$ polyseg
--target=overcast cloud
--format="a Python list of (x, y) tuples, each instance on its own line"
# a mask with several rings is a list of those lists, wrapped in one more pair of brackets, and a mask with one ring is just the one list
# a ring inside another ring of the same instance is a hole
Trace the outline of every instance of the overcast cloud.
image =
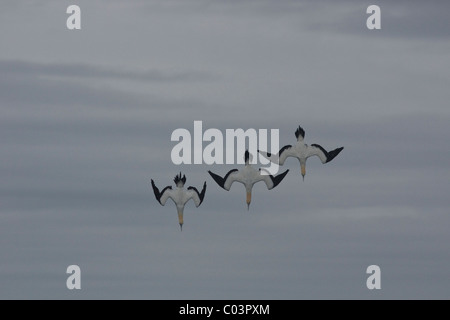
[[(82, 11), (82, 30), (66, 30), (66, 8), (72, 1), (28, 1), (3, 1), (0, 5), (0, 102), (0, 299), (449, 299), (450, 240), (449, 227), (450, 150), (449, 123), (450, 44), (449, 3), (444, 1), (378, 1), (382, 11), (382, 30), (368, 31), (366, 25), (368, 1), (107, 1), (77, 1)], [(228, 193), (219, 187), (207, 173), (208, 169), (222, 175), (237, 165), (173, 165), (169, 154), (176, 143), (169, 140), (174, 129), (185, 128), (193, 133), (193, 120), (203, 120), (203, 128), (280, 129), (280, 146), (295, 143), (294, 131), (300, 124), (306, 131), (305, 141), (333, 149), (344, 145), (343, 153), (324, 166), (317, 158), (309, 158), (303, 183), (298, 161), (290, 158), (280, 170), (291, 169), (279, 187), (269, 191), (263, 184), (255, 185), (249, 212), (246, 207), (244, 187), (235, 184)], [(207, 181), (206, 201), (197, 209), (191, 201), (185, 208), (183, 233), (179, 229), (175, 206), (169, 202), (163, 207), (156, 200), (148, 183), (152, 178), (161, 189), (170, 184), (180, 170), (187, 176), (187, 186), (199, 187)], [(81, 267), (83, 289), (70, 291), (66, 287), (66, 268), (73, 263)], [(381, 266), (382, 290), (366, 289), (366, 268), (373, 264)]]

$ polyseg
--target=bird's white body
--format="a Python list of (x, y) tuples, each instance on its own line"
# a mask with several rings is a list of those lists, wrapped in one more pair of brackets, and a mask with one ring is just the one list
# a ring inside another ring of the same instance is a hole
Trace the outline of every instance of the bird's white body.
[(302, 139), (297, 141), (296, 145), (292, 146), (291, 148), (287, 149), (283, 152), (281, 156), (275, 158), (276, 163), (282, 166), (288, 157), (293, 157), (298, 159), (303, 166), (306, 162), (306, 159), (312, 156), (318, 156), (323, 164), (326, 163), (327, 159), (325, 155), (321, 150), (316, 147), (305, 144)]
[(278, 154), (274, 155), (263, 151), (259, 151), (260, 155), (261, 154), (272, 162), (283, 166), (287, 158), (292, 157), (296, 158), (299, 160), (301, 168), (301, 173), (304, 179), (306, 172), (306, 161), (308, 157), (316, 156), (320, 159), (323, 164), (329, 162), (337, 156), (343, 149), (343, 147), (338, 148), (329, 152), (327, 152), (324, 148), (317, 144), (307, 145), (309, 144), (304, 143), (304, 137), (305, 133), (303, 129), (299, 127), (296, 132), (297, 142), (294, 146), (289, 145), (285, 146), (280, 150)]
[(268, 174), (262, 174), (260, 170), (253, 168), (250, 163), (250, 154), (246, 150), (245, 161), (245, 166), (241, 169), (235, 169), (228, 172), (223, 178), (212, 172), (208, 171), (215, 181), (224, 189), (228, 191), (230, 190), (231, 186), (235, 181), (241, 183), (245, 186), (246, 192), (246, 200), (248, 209), (251, 201), (251, 196), (253, 185), (258, 182), (264, 181), (268, 189), (270, 190), (277, 186), (283, 179), (289, 170), (286, 170), (285, 172), (274, 177)]
[(181, 177), (181, 171), (180, 175), (175, 177), (174, 181), (176, 185), (176, 189), (173, 190), (171, 186), (167, 186), (160, 192), (156, 186), (153, 180), (151, 180), (152, 187), (156, 198), (163, 207), (169, 198), (176, 204), (180, 227), (182, 230), (183, 220), (183, 216), (184, 208), (187, 202), (192, 199), (198, 208), (203, 201), (206, 189), (206, 182), (204, 183), (203, 188), (200, 194), (197, 189), (191, 186), (184, 190), (184, 184), (186, 180), (185, 176)]
[(182, 187), (178, 187), (174, 190), (168, 189), (162, 194), (160, 201), (162, 205), (165, 205), (166, 201), (170, 198), (175, 204), (177, 208), (183, 210), (185, 205), (188, 201), (192, 199), (197, 207), (200, 205), (200, 199), (198, 195), (195, 191), (187, 190)]
[(273, 188), (273, 183), (269, 175), (265, 175), (261, 174), (260, 170), (257, 170), (249, 164), (246, 164), (243, 168), (230, 174), (224, 184), (224, 189), (229, 190), (233, 182), (237, 182), (242, 183), (245, 187), (247, 192), (250, 193), (254, 184), (260, 181), (265, 181), (266, 185), (269, 190)]

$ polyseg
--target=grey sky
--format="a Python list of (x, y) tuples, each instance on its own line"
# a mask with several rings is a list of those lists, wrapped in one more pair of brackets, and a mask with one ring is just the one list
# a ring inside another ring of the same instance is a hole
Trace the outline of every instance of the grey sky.
[[(194, 1), (77, 1), (83, 14), (81, 31), (66, 30), (66, 9), (73, 1), (3, 1), (0, 6), (0, 144), (0, 298), (115, 299), (350, 299), (448, 299), (450, 295), (449, 200), (450, 175), (449, 134), (450, 26), (448, 22), (449, 3), (412, 1)], [(223, 175), (235, 165), (174, 165), (170, 158), (172, 131), (180, 127), (193, 131), (193, 120), (203, 120), (203, 128), (280, 129), (280, 146), (294, 143), (296, 126), (304, 126), (307, 144), (318, 143), (327, 149), (345, 146), (344, 152), (325, 166), (317, 159), (308, 159), (306, 179), (302, 183), (298, 161), (290, 158), (282, 169), (291, 171), (278, 187), (268, 192), (263, 184), (256, 184), (249, 213), (246, 209), (244, 188), (239, 184), (224, 192), (207, 173), (207, 169)], [(179, 170), (186, 174), (188, 186), (208, 185), (204, 203), (197, 209), (192, 202), (186, 206), (182, 234), (179, 228), (174, 204), (159, 205), (148, 184), (152, 177), (160, 188), (170, 184)], [(378, 3), (382, 12), (382, 30), (372, 31), (365, 29), (366, 7)], [(73, 263), (82, 267), (82, 290), (66, 290), (66, 268)], [(367, 290), (365, 269), (373, 263), (382, 267), (382, 290)]]

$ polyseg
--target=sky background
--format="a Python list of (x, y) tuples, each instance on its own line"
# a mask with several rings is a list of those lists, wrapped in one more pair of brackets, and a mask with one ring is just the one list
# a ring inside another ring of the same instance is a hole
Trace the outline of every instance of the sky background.
[[(6, 1), (0, 3), (0, 299), (450, 299), (450, 196), (450, 72), (450, 3), (446, 1), (257, 1), (185, 0), (151, 1)], [(251, 208), (247, 212), (244, 187), (236, 183), (228, 193), (219, 187), (207, 173), (209, 169), (223, 176), (233, 165), (173, 165), (169, 154), (176, 143), (170, 140), (171, 132), (179, 127), (193, 131), (193, 120), (203, 120), (203, 129), (280, 129), (280, 146), (295, 143), (294, 130), (300, 125), (306, 130), (305, 143), (318, 143), (328, 150), (342, 146), (346, 148), (331, 162), (323, 166), (317, 157), (308, 159), (305, 181), (301, 179), (299, 162), (291, 157), (280, 170), (291, 169), (279, 187), (268, 191), (263, 183), (254, 186)], [(187, 176), (187, 186), (207, 185), (205, 201), (196, 209), (192, 201), (185, 206), (183, 233), (179, 229), (176, 207), (170, 201), (163, 207), (156, 201), (149, 183), (151, 178), (163, 189), (180, 170)], [(75, 263), (81, 267), (81, 290), (66, 289), (66, 267)], [(73, 3), (81, 7), (81, 30), (66, 29), (66, 8)], [(366, 8), (373, 3), (381, 7), (381, 30), (366, 29)], [(381, 290), (366, 289), (366, 268), (373, 263), (381, 267)]]

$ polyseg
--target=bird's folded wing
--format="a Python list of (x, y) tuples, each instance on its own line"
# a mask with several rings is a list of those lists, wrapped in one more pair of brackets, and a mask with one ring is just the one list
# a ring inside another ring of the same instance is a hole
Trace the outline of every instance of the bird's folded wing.
[(236, 169), (232, 169), (234, 170), (231, 170), (226, 174), (224, 178), (223, 178), (216, 174), (210, 171), (208, 171), (208, 172), (218, 185), (224, 189), (228, 191), (229, 191), (230, 188), (232, 183), (235, 181), (236, 181), (236, 177), (238, 170)]
[(153, 189), (154, 194), (156, 198), (161, 205), (165, 205), (165, 204), (167, 200), (170, 196), (170, 191), (173, 189), (169, 186), (165, 187), (162, 191), (163, 192), (159, 192), (159, 190), (156, 186), (153, 180), (151, 180), (151, 184)]
[(280, 174), (275, 176), (275, 177), (272, 175), (265, 175), (265, 181), (267, 186), (269, 190), (274, 188), (282, 181), (289, 171), (289, 169)]
[(308, 158), (312, 156), (318, 156), (320, 159), (322, 163), (326, 163), (327, 161), (328, 152), (322, 147), (320, 145), (316, 144), (312, 144), (307, 148), (306, 158)]
[(345, 147), (340, 147), (328, 152), (327, 158), (327, 162), (329, 162), (335, 158), (344, 148)]
[(292, 151), (292, 147), (291, 145), (287, 145), (283, 147), (282, 147), (279, 152), (278, 155), (279, 157), (278, 164), (283, 165), (287, 158), (291, 156), (294, 156), (294, 154)]
[(325, 163), (329, 162), (335, 158), (343, 149), (343, 147), (338, 148), (328, 152), (321, 146), (317, 144), (311, 144), (307, 151), (307, 155), (306, 157), (314, 156), (318, 156), (320, 158), (321, 162), (325, 164)]
[(273, 163), (281, 165), (283, 165), (287, 157), (291, 156), (293, 155), (291, 151), (292, 145), (287, 145), (283, 147), (282, 147), (277, 154), (271, 154), (273, 153), (258, 150), (258, 152)]
[(204, 199), (205, 194), (206, 190), (206, 181), (200, 194), (197, 189), (198, 188), (192, 187), (193, 186), (188, 187), (189, 193), (190, 191), (189, 195), (193, 200), (196, 206), (196, 207), (200, 206)]

